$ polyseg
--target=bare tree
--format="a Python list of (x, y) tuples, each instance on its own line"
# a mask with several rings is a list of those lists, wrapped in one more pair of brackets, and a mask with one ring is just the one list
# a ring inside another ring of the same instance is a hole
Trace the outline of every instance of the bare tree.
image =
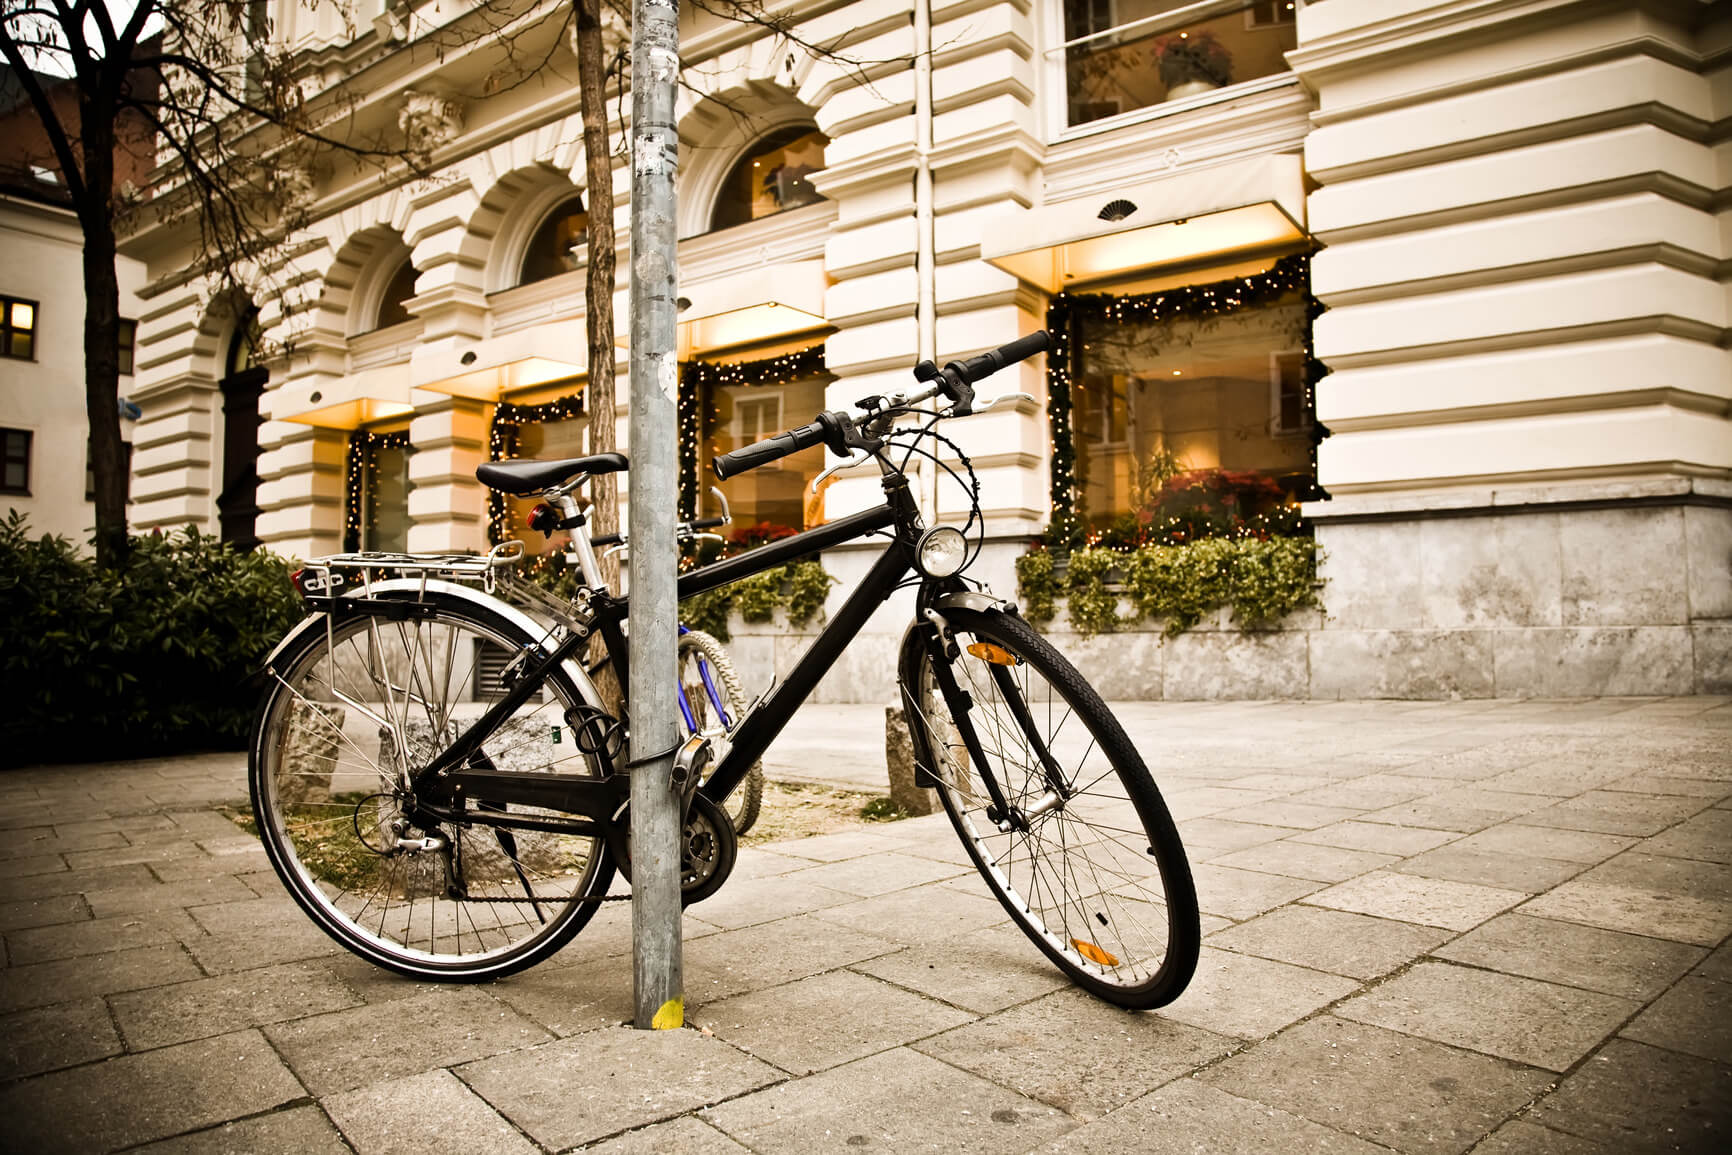
[[(311, 165), (318, 152), (335, 149), (380, 160), (405, 156), (403, 151), (335, 129), (346, 115), (339, 98), (306, 99), (289, 55), (272, 43), (265, 5), (255, 0), (137, 0), (130, 10), (106, 0), (0, 0), (0, 55), (29, 104), (43, 155), (29, 160), (55, 171), (83, 235), (85, 393), (95, 494), (97, 562), (112, 567), (123, 563), (127, 546), (127, 470), (119, 427), (119, 298), (115, 259), (120, 232), (145, 211), (161, 222), (197, 230), (191, 271), (233, 289), (236, 271), (283, 237), (311, 192)], [(161, 162), (171, 175), (141, 191), (142, 178)]]

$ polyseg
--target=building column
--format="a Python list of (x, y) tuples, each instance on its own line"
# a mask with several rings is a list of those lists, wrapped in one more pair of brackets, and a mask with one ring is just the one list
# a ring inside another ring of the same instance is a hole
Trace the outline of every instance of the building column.
[(409, 427), (414, 453), (410, 459), (409, 548), (412, 552), (485, 552), (490, 548), (486, 538), (487, 489), (474, 477), (477, 466), (486, 461), (491, 405), (465, 398), (441, 396), (436, 401), (419, 405)]
[(1333, 499), (1308, 506), (1324, 555), (1326, 626), (1312, 635), (1312, 692), (1318, 696), (1547, 696), (1719, 692), (1732, 688), (1732, 367), (1725, 288), (1715, 277), (1727, 258), (1726, 170), (1709, 143), (1729, 65), (1703, 63), (1732, 25), (1724, 8), (1653, 3), (1459, 5), (1432, 0), (1331, 0), (1302, 10), (1294, 66), (1320, 103), (1306, 147), (1311, 228), (1325, 246), (1313, 263), (1314, 292), (1329, 310), (1315, 324), (1315, 350), (1331, 371), (1318, 388), (1318, 417), (1334, 434), (1319, 450), (1319, 479)]

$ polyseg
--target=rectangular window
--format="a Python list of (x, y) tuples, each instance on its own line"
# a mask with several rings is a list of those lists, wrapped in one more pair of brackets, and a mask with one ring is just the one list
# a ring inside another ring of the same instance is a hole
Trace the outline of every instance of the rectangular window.
[(364, 512), (362, 548), (369, 551), (407, 553), (409, 521), (408, 500), (410, 488), (409, 459), (413, 451), (410, 446), (376, 446), (368, 462), (364, 490)]
[(0, 357), (28, 360), (33, 360), (35, 356), (38, 309), (36, 302), (12, 297), (0, 296)]
[[(561, 460), (587, 455), (589, 417), (584, 415), (564, 419), (529, 423), (518, 428), (516, 458), (524, 460)], [(562, 533), (550, 539), (540, 532), (526, 528), (526, 518), (534, 506), (543, 502), (539, 495), (527, 498), (506, 497), (505, 537), (521, 539), (530, 555), (566, 550), (566, 535)]]
[(1104, 532), (1125, 518), (1157, 531), (1174, 518), (1225, 520), (1212, 531), (1200, 522), (1191, 532), (1231, 532), (1229, 522), (1269, 512), (1310, 488), (1310, 438), (1292, 435), (1309, 428), (1302, 352), (1308, 313), (1302, 296), (1294, 291), (1267, 304), (1217, 314), (1125, 321), (1096, 317), (1081, 319), (1071, 365), (1075, 475), (1079, 512), (1090, 529)]
[(32, 435), (30, 431), (11, 429), (0, 429), (0, 493), (26, 496), (30, 494), (29, 482)]
[[(93, 456), (87, 443), (86, 491), (85, 496), (85, 501), (94, 501), (96, 496), (96, 487), (93, 460)], [(126, 493), (130, 493), (130, 475), (133, 447), (131, 442), (122, 441), (122, 449), (125, 475), (126, 479), (125, 485)]]
[(129, 319), (121, 319), (118, 323), (118, 351), (119, 373), (123, 375), (131, 375), (134, 371), (134, 356), (137, 322)]
[(1073, 126), (1289, 71), (1283, 54), (1297, 47), (1293, 0), (1064, 0), (1062, 51), (1067, 95), (1067, 124)]
[[(709, 463), (716, 457), (786, 430), (790, 414), (812, 415), (825, 408), (824, 380), (810, 378), (777, 384), (709, 385), (699, 399), (701, 422), (698, 473), (704, 487), (714, 482)], [(824, 447), (814, 446), (734, 477), (719, 485), (729, 503), (736, 530), (764, 523), (797, 531), (821, 521), (821, 498), (810, 494), (810, 484), (824, 468)]]

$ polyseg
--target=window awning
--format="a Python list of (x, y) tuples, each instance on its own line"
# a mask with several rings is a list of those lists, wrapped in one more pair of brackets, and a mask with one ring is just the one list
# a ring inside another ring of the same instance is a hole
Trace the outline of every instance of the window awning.
[[(533, 326), (482, 340), (457, 343), (441, 342), (417, 348), (412, 360), (414, 386), (422, 389), (489, 402), (497, 400), (507, 392), (588, 375), (588, 342), (585, 317), (579, 316)], [(623, 303), (622, 294), (616, 301), (616, 318)]]
[(1053, 294), (1079, 284), (1161, 267), (1210, 262), (1303, 241), (1306, 237), (1302, 160), (1297, 154), (1280, 154), (1227, 163), (1037, 208), (1013, 207), (983, 222), (981, 255), (993, 265)]
[(682, 299), (688, 302), (679, 311), (679, 351), (682, 358), (711, 350), (760, 343), (826, 326), (825, 295), (827, 284), (822, 260), (816, 259), (765, 265), (681, 289)]
[(341, 378), (317, 378), (288, 382), (266, 394), (273, 419), (336, 429), (352, 430), (370, 423), (412, 414), (410, 366), (407, 362), (367, 369)]

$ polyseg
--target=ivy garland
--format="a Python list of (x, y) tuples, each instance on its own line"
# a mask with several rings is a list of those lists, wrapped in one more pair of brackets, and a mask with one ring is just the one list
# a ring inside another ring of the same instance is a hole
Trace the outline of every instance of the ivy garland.
[[(1076, 503), (1075, 468), (1076, 451), (1072, 421), (1072, 350), (1080, 343), (1081, 323), (1091, 320), (1117, 324), (1147, 323), (1181, 317), (1218, 316), (1269, 304), (1292, 292), (1304, 293), (1308, 318), (1303, 340), (1306, 411), (1315, 413), (1315, 386), (1327, 370), (1314, 356), (1310, 323), (1324, 310), (1309, 289), (1310, 255), (1296, 254), (1280, 259), (1272, 268), (1249, 276), (1131, 296), (1060, 293), (1049, 302), (1046, 326), (1053, 339), (1047, 358), (1051, 463), (1050, 494), (1052, 527), (1049, 538), (1061, 550), (1081, 539)], [(1330, 431), (1313, 419), (1310, 460), (1311, 490), (1302, 497), (1310, 501), (1328, 496), (1316, 483), (1316, 446)]]
[[(519, 449), (519, 433), (522, 426), (575, 418), (585, 413), (583, 395), (578, 394), (561, 397), (546, 403), (535, 405), (521, 405), (502, 401), (496, 406), (489, 434), (489, 461), (516, 459)], [(506, 498), (498, 490), (488, 491), (489, 541), (496, 545), (513, 536), (512, 527), (506, 524), (508, 519)]]
[(821, 344), (791, 353), (758, 360), (723, 364), (697, 360), (681, 361), (678, 396), (679, 448), (680, 452), (679, 515), (688, 519), (696, 516), (699, 487), (698, 467), (701, 426), (698, 398), (709, 396), (708, 390), (718, 386), (764, 386), (785, 384), (826, 373), (825, 346)]
[(377, 453), (384, 449), (401, 449), (410, 447), (410, 436), (407, 431), (391, 432), (376, 432), (357, 429), (350, 434), (345, 461), (344, 534), (343, 547), (347, 553), (361, 549), (364, 514), (377, 497)]

